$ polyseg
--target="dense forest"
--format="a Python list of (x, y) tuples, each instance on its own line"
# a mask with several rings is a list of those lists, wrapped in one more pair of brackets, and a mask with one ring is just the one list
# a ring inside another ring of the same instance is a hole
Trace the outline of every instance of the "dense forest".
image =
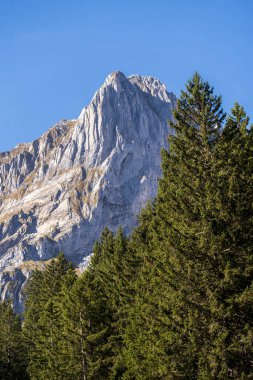
[(162, 176), (159, 181), (157, 198), (140, 213), (138, 225), (127, 238), (121, 229), (114, 235), (108, 228), (103, 231), (99, 241), (95, 244), (92, 257), (86, 270), (78, 276), (74, 268), (61, 254), (48, 265), (44, 271), (35, 271), (26, 287), (25, 313), (21, 320), (13, 314), (10, 301), (0, 304), (0, 379), (65, 380), (81, 379), (86, 380), (113, 379), (135, 380), (178, 379), (253, 379), (253, 236), (252, 232), (253, 212), (252, 176), (253, 172), (253, 131), (243, 107), (236, 103), (230, 114), (224, 115), (221, 96), (215, 95), (213, 88), (196, 73), (181, 93), (174, 116), (173, 133), (169, 138), (169, 151), (162, 150)]

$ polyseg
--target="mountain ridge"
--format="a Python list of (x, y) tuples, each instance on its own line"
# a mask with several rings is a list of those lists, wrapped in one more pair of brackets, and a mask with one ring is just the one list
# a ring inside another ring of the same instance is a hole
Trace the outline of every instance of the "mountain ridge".
[(108, 76), (103, 84), (94, 95), (89, 105), (84, 107), (77, 119), (60, 121), (33, 142), (20, 144), (11, 151), (0, 154), (0, 268), (1, 298), (6, 298), (16, 286), (15, 301), (17, 310), (21, 308), (22, 300), (21, 291), (30, 270), (26, 263), (48, 261), (62, 251), (77, 265), (81, 265), (92, 250), (92, 246), (104, 227), (108, 225), (114, 232), (121, 224), (127, 234), (137, 222), (137, 215), (146, 202), (154, 197), (157, 189), (157, 178), (160, 174), (160, 149), (167, 146), (167, 137), (169, 132), (168, 121), (173, 119), (172, 112), (176, 104), (175, 94), (167, 92), (165, 85), (155, 78), (136, 75), (126, 77), (122, 72), (116, 71)]

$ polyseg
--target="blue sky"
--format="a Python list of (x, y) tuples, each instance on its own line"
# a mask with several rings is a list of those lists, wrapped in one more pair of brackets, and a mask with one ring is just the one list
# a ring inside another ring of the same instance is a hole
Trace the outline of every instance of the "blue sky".
[(168, 89), (178, 95), (184, 84), (196, 70), (215, 87), (216, 92), (223, 95), (224, 107), (227, 112), (236, 100), (242, 104), (251, 117), (253, 113), (253, 99), (252, 95), (253, 83), (253, 22), (253, 0), (247, 0), (100, 0), (0, 0), (0, 151), (8, 150), (21, 142), (31, 141), (40, 135), (60, 119), (77, 117), (84, 106), (88, 104), (92, 96), (110, 72), (120, 70), (127, 74), (151, 75), (159, 78), (167, 85)]

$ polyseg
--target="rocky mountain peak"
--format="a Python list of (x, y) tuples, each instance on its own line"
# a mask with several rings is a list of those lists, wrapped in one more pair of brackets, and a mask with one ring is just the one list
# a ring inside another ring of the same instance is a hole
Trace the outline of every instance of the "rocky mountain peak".
[(157, 78), (134, 75), (127, 77), (119, 70), (108, 76), (89, 104), (82, 111), (79, 117), (73, 120), (62, 120), (33, 142), (19, 145), (11, 151), (0, 154), (0, 277), (2, 298), (14, 291), (16, 309), (20, 310), (22, 302), (22, 288), (33, 267), (42, 265), (62, 251), (77, 265), (81, 265), (92, 251), (92, 245), (106, 225), (114, 231), (121, 225), (128, 234), (136, 222), (138, 213), (148, 200), (155, 196), (157, 187), (157, 178), (160, 174), (160, 149), (167, 146), (167, 138), (169, 131), (168, 120), (172, 120), (172, 112), (176, 103), (176, 99)]
[(108, 75), (105, 81), (105, 85), (108, 85), (118, 83), (123, 83), (127, 81), (127, 76), (126, 78), (125, 74), (120, 71), (115, 71)]

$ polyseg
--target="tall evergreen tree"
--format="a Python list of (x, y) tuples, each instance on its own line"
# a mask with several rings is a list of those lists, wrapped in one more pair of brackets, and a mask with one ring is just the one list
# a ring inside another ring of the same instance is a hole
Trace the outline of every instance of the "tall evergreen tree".
[(60, 254), (57, 259), (52, 260), (52, 261), (43, 272), (35, 272), (26, 289), (27, 299), (25, 305), (26, 309), (25, 314), (25, 318), (23, 331), (28, 350), (29, 360), (28, 371), (31, 379), (64, 379), (65, 374), (61, 364), (62, 364), (61, 347), (62, 342), (61, 337), (63, 327), (59, 299), (61, 291), (65, 278), (70, 275), (74, 271), (70, 263)]
[[(175, 118), (176, 122), (173, 126), (177, 134), (170, 137), (170, 152), (162, 152), (162, 161), (163, 177), (160, 181), (158, 195), (154, 205), (155, 214), (150, 223), (148, 238), (148, 252), (139, 278), (136, 283), (137, 290), (136, 305), (134, 314), (130, 341), (138, 344), (132, 351), (136, 352), (135, 364), (131, 355), (131, 366), (136, 365), (135, 372), (140, 368), (139, 378), (181, 378), (197, 378), (199, 354), (208, 331), (207, 317), (209, 312), (206, 302), (205, 288), (210, 280), (206, 278), (206, 273), (213, 273), (213, 260), (210, 250), (213, 213), (214, 165), (214, 151), (225, 116), (221, 108), (221, 98), (214, 95), (213, 90), (210, 85), (202, 80), (197, 74), (189, 81), (178, 102)], [(140, 341), (133, 339), (135, 334)], [(139, 366), (139, 357), (143, 358)], [(200, 287), (200, 277), (203, 281)], [(146, 333), (143, 325), (147, 326)]]
[(60, 304), (63, 325), (62, 334), (62, 343), (61, 356), (63, 360), (61, 365), (64, 369), (65, 377), (67, 379), (73, 379), (73, 374), (75, 374), (75, 378), (85, 380), (89, 379), (89, 375), (91, 351), (91, 346), (88, 339), (90, 333), (92, 320), (89, 307), (89, 299), (90, 295), (86, 285), (84, 275), (75, 280), (71, 287), (67, 283), (62, 289), (61, 306)]
[[(119, 305), (121, 301), (120, 293), (121, 281), (121, 268), (123, 264), (126, 250), (126, 239), (121, 229), (118, 232), (115, 237), (108, 228), (102, 232), (100, 240), (95, 244), (93, 253), (88, 267), (80, 277), (73, 282), (68, 276), (64, 282), (58, 295), (59, 302), (57, 304), (61, 316), (60, 321), (62, 325), (62, 332), (58, 346), (58, 365), (64, 372), (64, 378), (71, 379), (74, 372), (77, 379), (101, 379), (112, 378), (117, 371), (115, 362), (118, 353), (119, 339), (120, 341), (117, 322)], [(41, 323), (45, 324), (44, 319)]]
[(21, 322), (18, 316), (15, 315), (12, 309), (11, 301), (5, 301), (2, 303), (0, 303), (0, 378), (7, 380), (19, 380), (28, 379), (26, 371), (27, 361), (26, 352), (24, 344), (21, 333)]
[(117, 353), (118, 338), (117, 321), (118, 316), (117, 314), (120, 301), (120, 269), (123, 264), (124, 259), (124, 255), (126, 251), (126, 240), (121, 229), (118, 233), (115, 238), (110, 230), (105, 229), (101, 235), (100, 241), (96, 244), (96, 249), (91, 260), (90, 266), (84, 275), (86, 278), (86, 283), (90, 296), (90, 302), (89, 306), (91, 315), (93, 319), (89, 340), (92, 344), (92, 352), (90, 364), (91, 368), (90, 379), (98, 379), (111, 378), (113, 375)]
[(247, 128), (248, 120), (243, 109), (236, 104), (223, 130), (222, 126), (225, 116), (221, 108), (221, 98), (213, 95), (213, 89), (196, 74), (181, 95), (175, 115), (175, 135), (170, 137), (170, 151), (162, 153), (163, 176), (159, 183), (158, 195), (154, 205), (154, 211), (145, 238), (147, 242), (143, 248), (143, 264), (135, 284), (136, 291), (125, 335), (125, 355), (128, 370), (122, 378), (153, 379), (175, 379), (179, 378), (190, 379), (244, 379), (252, 377), (252, 303), (251, 299), (252, 279), (252, 129)]
[(215, 234), (219, 236), (221, 248), (218, 256), (221, 275), (216, 290), (216, 312), (214, 316), (213, 327), (212, 348), (209, 348), (209, 355), (213, 352), (213, 359), (218, 378), (231, 378), (241, 379), (252, 378), (253, 369), (252, 365), (253, 353), (253, 344), (251, 339), (253, 328), (253, 304), (251, 294), (253, 283), (253, 238), (252, 234), (253, 228), (253, 194), (252, 190), (253, 170), (253, 140), (252, 127), (248, 126), (249, 120), (243, 108), (236, 103), (229, 116), (216, 149), (216, 171), (218, 178), (217, 202), (220, 216), (214, 221)]

